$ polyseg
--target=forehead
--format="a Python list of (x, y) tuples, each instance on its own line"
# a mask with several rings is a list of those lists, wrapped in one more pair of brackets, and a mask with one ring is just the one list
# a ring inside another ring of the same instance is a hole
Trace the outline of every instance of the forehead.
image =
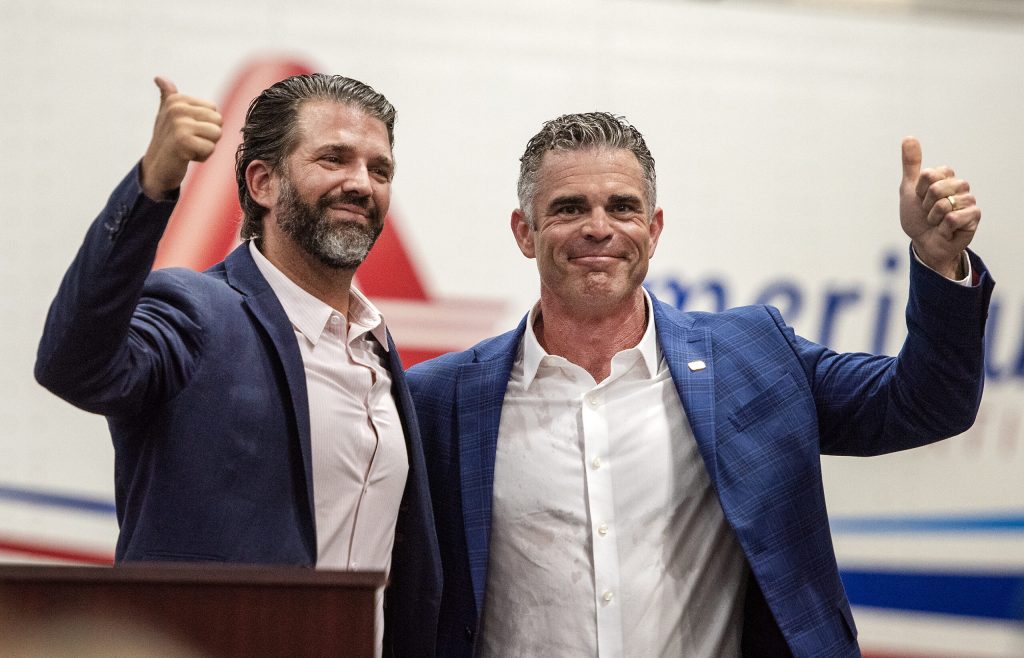
[(300, 106), (297, 116), (298, 139), (297, 148), (314, 148), (326, 144), (340, 144), (363, 148), (390, 156), (391, 150), (387, 128), (384, 122), (354, 105), (328, 100), (308, 100)]
[(632, 194), (646, 199), (645, 189), (646, 185), (641, 166), (633, 153), (625, 149), (594, 148), (582, 150), (556, 150), (547, 152), (543, 158), (538, 173), (537, 201), (568, 194), (602, 197), (614, 194)]

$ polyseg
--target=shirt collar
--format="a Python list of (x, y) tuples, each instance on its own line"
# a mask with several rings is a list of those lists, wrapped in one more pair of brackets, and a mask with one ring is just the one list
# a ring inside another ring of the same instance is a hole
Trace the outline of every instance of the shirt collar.
[[(330, 318), (337, 311), (302, 288), (282, 272), (257, 249), (253, 241), (249, 241), (249, 250), (257, 267), (272, 289), (283, 307), (289, 320), (312, 344), (316, 345)], [(348, 321), (351, 326), (349, 337), (362, 333), (369, 332), (378, 342), (388, 352), (387, 330), (383, 317), (376, 307), (353, 285), (350, 289)]]
[[(519, 353), (523, 364), (523, 388), (528, 389), (535, 378), (544, 358), (559, 359), (563, 357), (549, 355), (539, 342), (534, 331), (534, 325), (541, 308), (538, 301), (531, 310), (528, 317), (526, 329)], [(647, 377), (653, 377), (658, 373), (661, 353), (658, 345), (652, 301), (646, 289), (642, 288), (648, 322), (644, 333), (636, 346), (622, 350), (618, 354), (634, 351), (639, 354), (640, 360), (647, 370)]]

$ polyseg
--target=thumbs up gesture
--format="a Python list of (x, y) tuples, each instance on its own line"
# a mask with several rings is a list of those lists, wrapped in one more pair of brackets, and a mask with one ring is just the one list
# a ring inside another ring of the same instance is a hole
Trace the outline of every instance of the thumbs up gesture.
[(221, 135), (222, 118), (214, 103), (180, 94), (172, 81), (156, 76), (155, 82), (160, 92), (160, 103), (151, 140), (142, 161), (142, 187), (145, 194), (152, 199), (160, 200), (179, 187), (185, 175), (190, 161), (204, 161), (210, 156)]
[(956, 178), (953, 170), (946, 166), (921, 170), (922, 152), (919, 140), (908, 136), (902, 143), (903, 178), (900, 187), (900, 216), (902, 228), (911, 239), (917, 256), (929, 267), (950, 279), (961, 279), (962, 252), (973, 238), (981, 218), (981, 212), (966, 180)]

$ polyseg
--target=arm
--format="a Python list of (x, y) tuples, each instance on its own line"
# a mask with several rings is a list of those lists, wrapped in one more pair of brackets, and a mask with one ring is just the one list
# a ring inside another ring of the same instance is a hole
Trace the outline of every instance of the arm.
[(963, 286), (953, 282), (965, 277), (964, 252), (975, 234), (981, 215), (967, 181), (957, 178), (950, 167), (921, 170), (921, 146), (915, 138), (903, 140), (903, 177), (900, 188), (901, 225), (912, 241), (910, 294), (906, 313), (908, 336), (897, 358), (857, 354), (838, 354), (797, 338), (794, 344), (807, 363), (818, 413), (823, 452), (835, 454), (878, 454), (922, 445), (963, 432), (973, 424), (981, 399), (984, 374), (984, 329), (993, 282), (981, 260), (967, 252), (977, 286)]
[[(195, 341), (195, 311), (186, 304), (188, 295), (168, 277), (162, 277), (163, 284), (154, 287), (152, 297), (139, 304), (158, 244), (174, 205), (174, 199), (189, 160), (207, 158), (219, 134), (219, 115), (211, 116), (210, 104), (178, 95), (170, 82), (157, 78), (162, 97), (153, 137), (142, 163), (122, 181), (88, 231), (83, 244), (63, 280), (48, 315), (38, 353), (35, 371), (37, 380), (54, 393), (87, 410), (110, 414), (129, 410), (154, 393), (152, 383), (159, 372), (183, 373), (182, 364), (167, 363), (169, 358), (188, 355)], [(195, 150), (197, 139), (206, 143), (207, 149)]]
[(794, 348), (804, 360), (816, 406), (823, 453), (867, 456), (912, 448), (964, 432), (973, 424), (981, 401), (984, 377), (984, 329), (993, 282), (982, 261), (971, 253), (972, 268), (979, 276), (978, 286), (963, 286), (947, 280), (912, 258), (910, 292), (906, 313), (908, 334), (897, 358), (859, 353), (839, 354), (798, 337), (793, 338)]

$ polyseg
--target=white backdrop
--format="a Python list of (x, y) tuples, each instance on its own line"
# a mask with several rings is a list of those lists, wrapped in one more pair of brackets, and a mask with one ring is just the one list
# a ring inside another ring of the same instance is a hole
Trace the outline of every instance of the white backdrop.
[[(372, 83), (398, 106), (394, 219), (430, 293), (442, 298), (492, 300), (506, 309), (493, 322), (494, 332), (511, 327), (538, 292), (534, 265), (519, 255), (508, 229), (521, 150), (542, 121), (566, 112), (602, 109), (624, 114), (643, 131), (658, 164), (659, 202), (665, 208), (666, 226), (649, 284), (664, 299), (680, 288), (692, 289), (687, 307), (715, 307), (703, 284), (716, 280), (726, 292), (726, 305), (752, 303), (770, 283), (787, 282), (803, 302), (786, 317), (802, 335), (819, 340), (826, 296), (855, 290), (861, 298), (839, 317), (830, 343), (839, 349), (871, 350), (878, 299), (889, 294), (897, 301), (887, 351), (899, 348), (907, 264), (897, 213), (901, 136), (912, 133), (922, 139), (926, 165), (949, 163), (971, 181), (985, 217), (974, 245), (998, 280), (991, 376), (979, 425), (965, 436), (930, 448), (872, 460), (826, 459), (826, 480), (832, 517), (1024, 514), (1024, 429), (1021, 425), (1024, 339), (1024, 267), (1018, 254), (1024, 115), (1024, 31), (1022, 25), (827, 14), (801, 10), (652, 0), (490, 3), (456, 1), (368, 3), (264, 0), (158, 3), (93, 0), (7, 0), (0, 30), (0, 210), (7, 236), (0, 244), (3, 368), (0, 372), (0, 486), (112, 501), (112, 452), (104, 421), (60, 402), (35, 384), (30, 373), (46, 308), (85, 230), (110, 191), (145, 149), (158, 98), (152, 75), (167, 75), (186, 93), (220, 100), (239, 69), (255, 60), (288, 57)], [(945, 535), (843, 533), (837, 524), (837, 548), (842, 564), (1024, 572), (1024, 539), (1019, 531)], [(0, 537), (110, 552), (117, 529), (111, 515), (85, 515), (0, 497)], [(949, 620), (857, 611), (865, 646), (950, 651)], [(1024, 643), (1019, 626), (976, 622), (955, 632), (976, 655), (1013, 655)], [(895, 272), (882, 267), (890, 252), (899, 256)]]

